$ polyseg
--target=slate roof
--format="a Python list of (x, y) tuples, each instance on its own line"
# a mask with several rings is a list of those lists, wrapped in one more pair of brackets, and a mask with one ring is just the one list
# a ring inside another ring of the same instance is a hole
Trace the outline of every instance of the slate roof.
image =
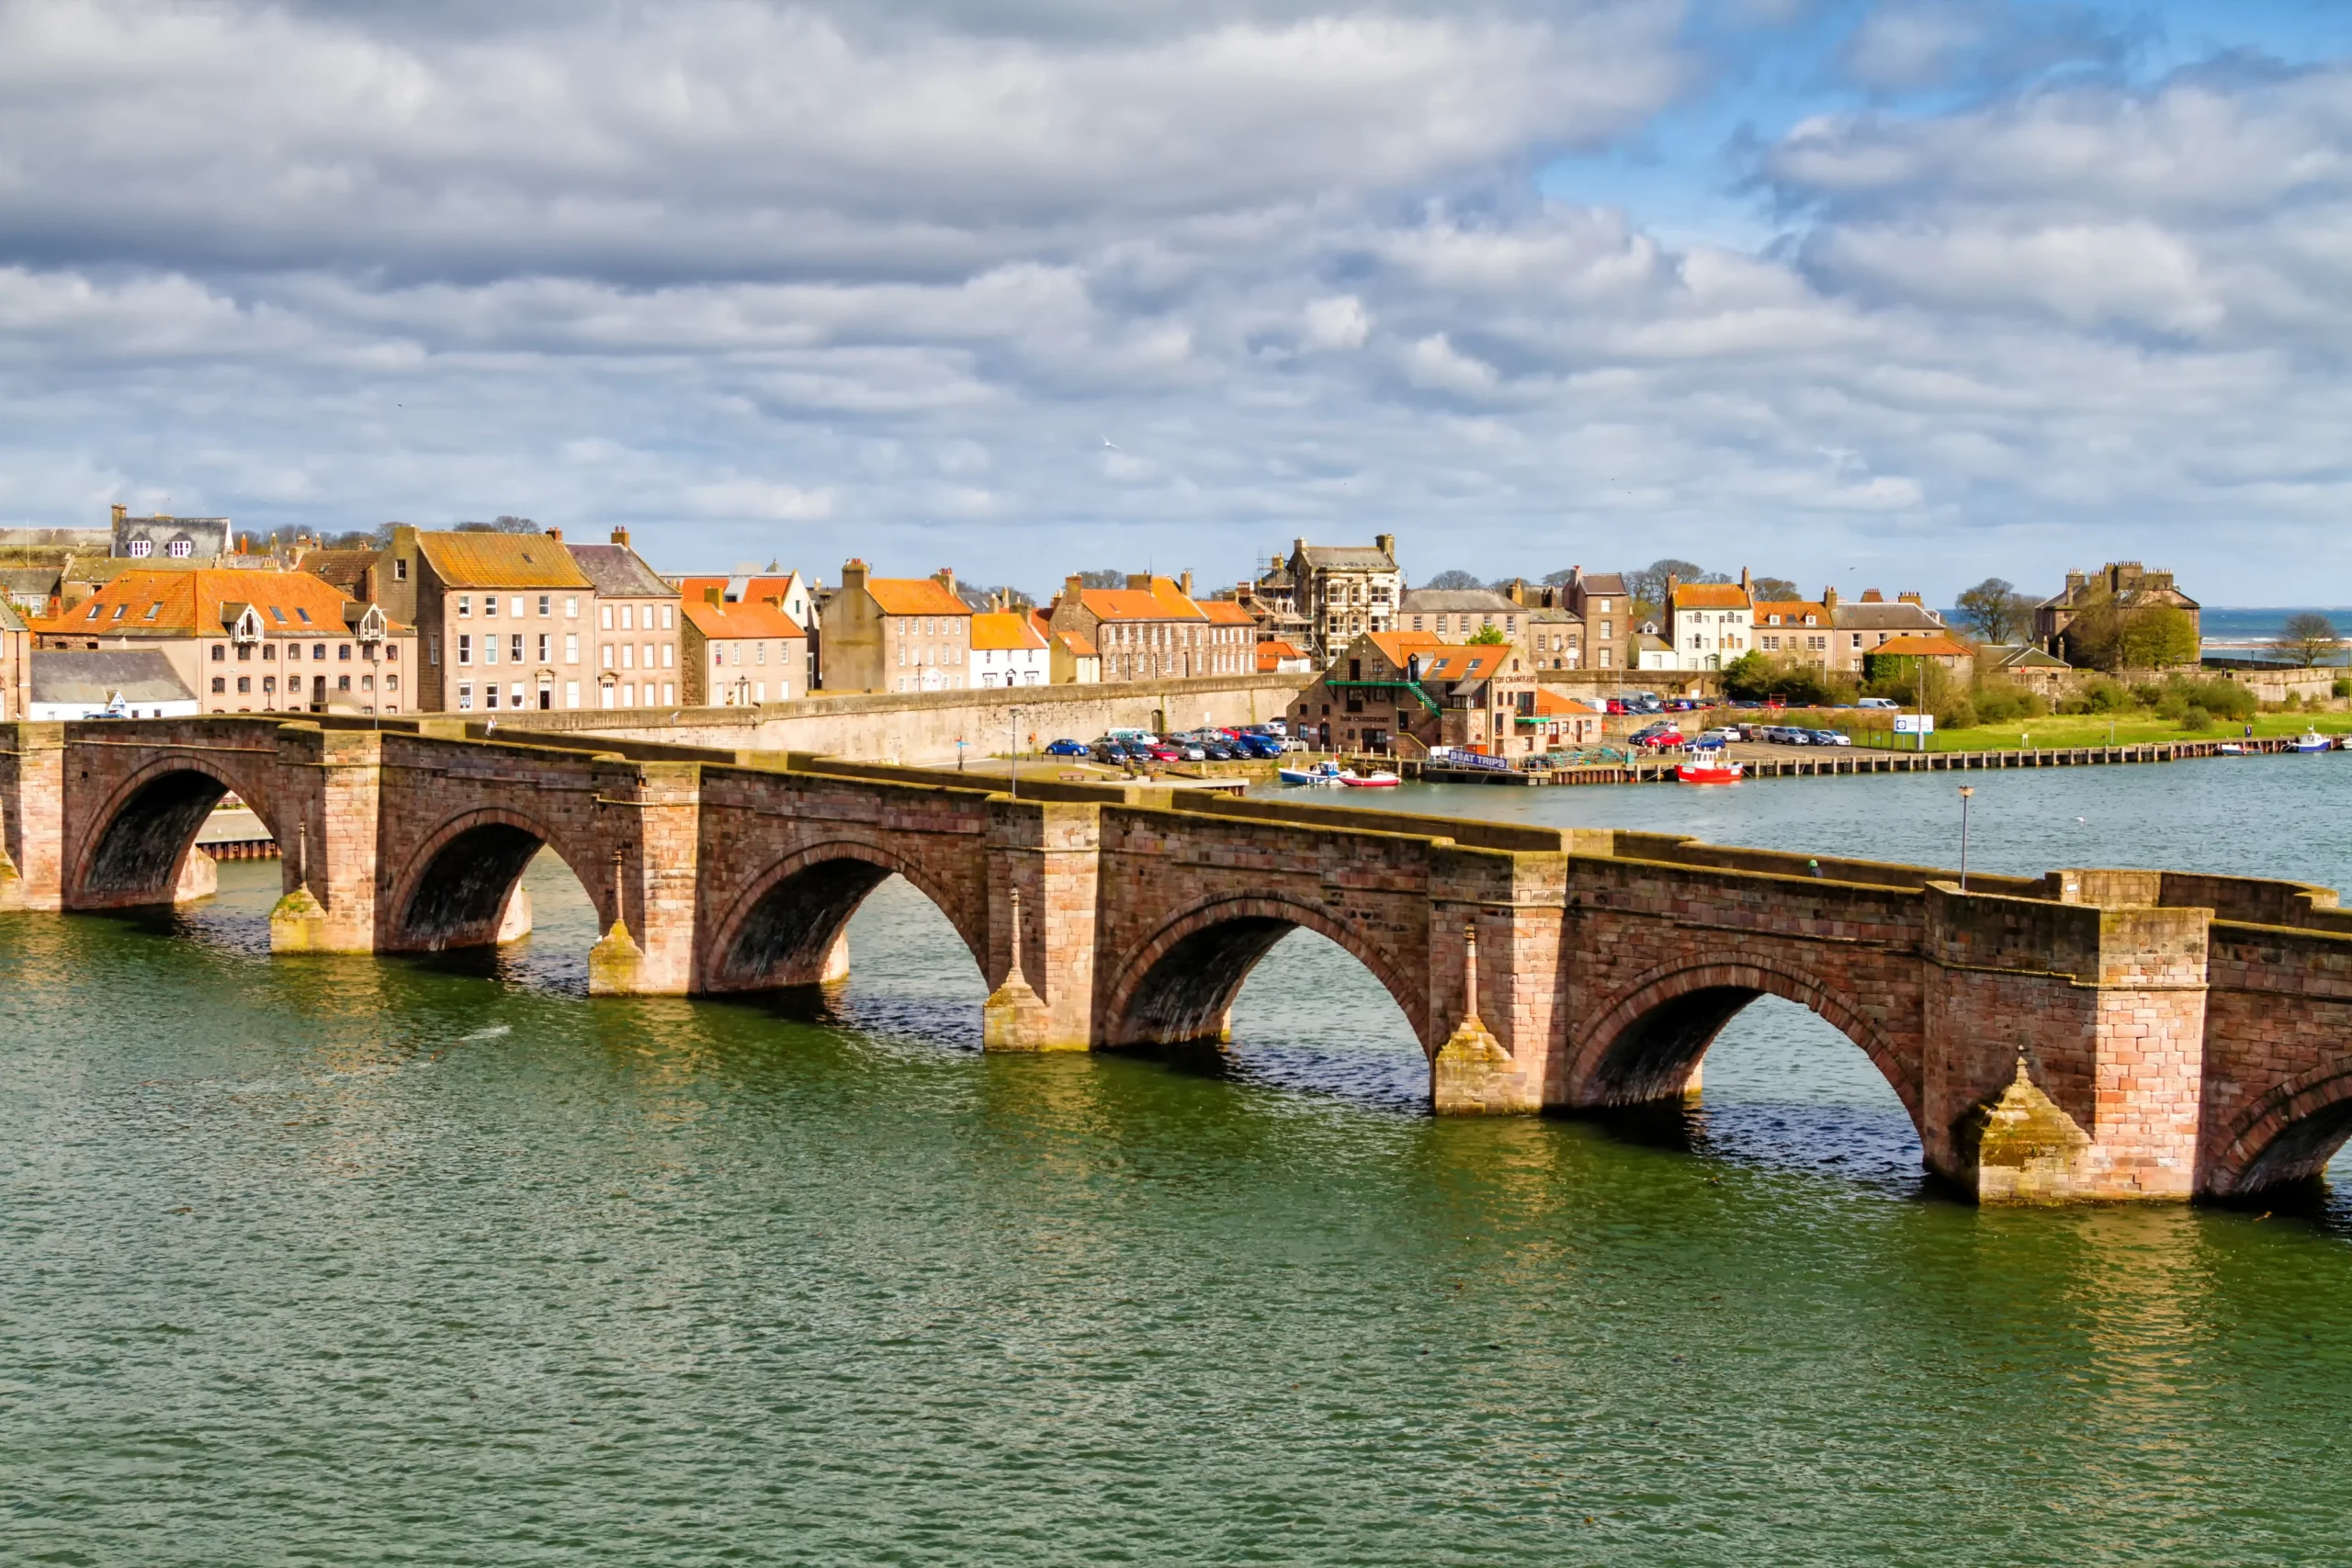
[(0, 631), (16, 632), (26, 632), (28, 628), (28, 624), (13, 604), (4, 598), (0, 598)]
[(1600, 596), (1628, 596), (1630, 592), (1622, 574), (1614, 573), (1586, 574), (1581, 580), (1583, 592), (1589, 595)]
[(159, 649), (141, 649), (42, 651), (31, 659), (31, 702), (102, 705), (118, 693), (128, 705), (193, 701), (195, 697), (173, 669), (167, 655)]
[(1990, 644), (1982, 646), (1978, 650), (1980, 657), (1989, 659), (1997, 669), (2029, 668), (2066, 670), (2072, 668), (2066, 662), (2034, 644)]
[(1842, 630), (1885, 630), (1910, 629), (1930, 634), (1944, 630), (1939, 618), (1920, 604), (1899, 602), (1863, 602), (1839, 603), (1834, 613), (1834, 624)]
[(1333, 547), (1304, 546), (1295, 552), (1313, 570), (1392, 571), (1397, 570), (1395, 560), (1374, 546), (1348, 546)]
[(1519, 615), (1525, 609), (1500, 592), (1484, 589), (1464, 590), (1436, 590), (1424, 588), (1408, 590), (1401, 595), (1399, 608), (1404, 613), (1483, 613)]
[(377, 559), (380, 552), (373, 548), (356, 549), (312, 549), (301, 555), (298, 569), (327, 581), (347, 596), (356, 598), (359, 594), (362, 578), (368, 567)]
[(563, 547), (602, 598), (676, 598), (680, 592), (661, 577), (628, 546), (616, 544), (567, 544)]
[(417, 536), (419, 549), (440, 580), (451, 588), (594, 588), (565, 546), (542, 534), (511, 535), (477, 532), (421, 532)]

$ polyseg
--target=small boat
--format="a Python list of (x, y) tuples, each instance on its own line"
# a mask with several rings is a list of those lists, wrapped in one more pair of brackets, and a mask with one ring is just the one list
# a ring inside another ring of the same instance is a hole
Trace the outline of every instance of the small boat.
[(2324, 752), (2334, 749), (2334, 739), (2312, 729), (2308, 729), (2295, 740), (2293, 750), (2300, 753)]
[(1676, 776), (1679, 783), (1699, 784), (1737, 784), (1744, 776), (1744, 764), (1724, 760), (1719, 754), (1713, 756), (1697, 755), (1678, 764)]
[(1283, 785), (1310, 785), (1334, 784), (1340, 778), (1342, 772), (1336, 762), (1326, 761), (1309, 767), (1304, 768), (1283, 767), (1278, 769), (1278, 778)]
[(1339, 783), (1347, 787), (1361, 788), (1384, 788), (1399, 786), (1400, 779), (1396, 773), (1384, 770), (1363, 776), (1342, 773), (1339, 776)]
[(2241, 743), (2232, 742), (2224, 742), (2216, 747), (2216, 754), (2225, 756), (2243, 756), (2246, 754), (2245, 747)]

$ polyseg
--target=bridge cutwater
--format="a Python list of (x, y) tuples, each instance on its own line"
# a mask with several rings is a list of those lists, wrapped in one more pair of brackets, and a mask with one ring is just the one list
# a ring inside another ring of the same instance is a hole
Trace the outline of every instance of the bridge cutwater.
[(940, 907), (986, 977), (985, 1048), (1025, 1052), (1218, 1040), (1250, 970), (1285, 932), (1304, 926), (1352, 953), (1395, 997), (1429, 1057), (1438, 1113), (1580, 1111), (1675, 1100), (1694, 1090), (1707, 1046), (1738, 1010), (1767, 993), (1808, 1006), (1861, 1048), (1903, 1101), (1934, 1171), (1986, 1202), (2181, 1198), (2245, 1194), (2315, 1174), (2352, 1132), (2352, 916), (2329, 890), (2301, 884), (2164, 872), (2061, 868), (2037, 879), (1954, 874), (1932, 868), (1723, 847), (1668, 834), (1528, 827), (1107, 784), (1023, 783), (1016, 799), (993, 780), (782, 753), (734, 753), (581, 736), (497, 739), (456, 720), (215, 718), (0, 726), (0, 909), (98, 910), (171, 903), (206, 892), (212, 864), (193, 845), (215, 803), (235, 791), (280, 845), (284, 894), (270, 919), (276, 953), (404, 953), (495, 943), (528, 929), (520, 874), (543, 846), (565, 860), (599, 911), (590, 984), (596, 994), (740, 992), (816, 983), (847, 973), (846, 922), (877, 884), (899, 874)]

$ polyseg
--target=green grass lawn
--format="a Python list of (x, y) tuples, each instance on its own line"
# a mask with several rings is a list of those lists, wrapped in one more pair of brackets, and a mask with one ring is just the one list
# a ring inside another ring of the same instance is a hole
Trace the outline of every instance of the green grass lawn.
[[(1986, 750), (2019, 749), (2029, 743), (2036, 749), (2127, 744), (2188, 739), (2228, 739), (2241, 737), (2245, 724), (2218, 719), (2206, 730), (2193, 733), (2152, 714), (2049, 716), (2007, 724), (1939, 732), (1928, 739), (1930, 750)], [(2324, 733), (2352, 732), (2352, 713), (2283, 713), (2256, 716), (2252, 722), (2256, 737), (2291, 736), (2313, 727)], [(1835, 716), (1849, 722), (1834, 726), (1846, 728), (1854, 716), (1843, 714)], [(1894, 738), (1907, 749), (1913, 737)]]

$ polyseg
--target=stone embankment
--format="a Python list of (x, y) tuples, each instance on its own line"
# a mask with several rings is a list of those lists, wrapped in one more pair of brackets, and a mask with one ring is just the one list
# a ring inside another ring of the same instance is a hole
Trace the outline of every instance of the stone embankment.
[[(2211, 739), (2104, 746), (1961, 751), (1889, 751), (1863, 749), (1734, 748), (1733, 754), (1750, 778), (2040, 768), (2164, 762), (2228, 754), (2220, 748), (2233, 745), (2248, 755), (2293, 751), (2293, 739), (2274, 737), (2245, 740)], [(1641, 759), (1627, 763), (1520, 771), (1450, 768), (1432, 761), (1406, 761), (1400, 765), (1405, 777), (1427, 783), (1469, 783), (1522, 786), (1671, 783), (1677, 778), (1675, 761)]]

